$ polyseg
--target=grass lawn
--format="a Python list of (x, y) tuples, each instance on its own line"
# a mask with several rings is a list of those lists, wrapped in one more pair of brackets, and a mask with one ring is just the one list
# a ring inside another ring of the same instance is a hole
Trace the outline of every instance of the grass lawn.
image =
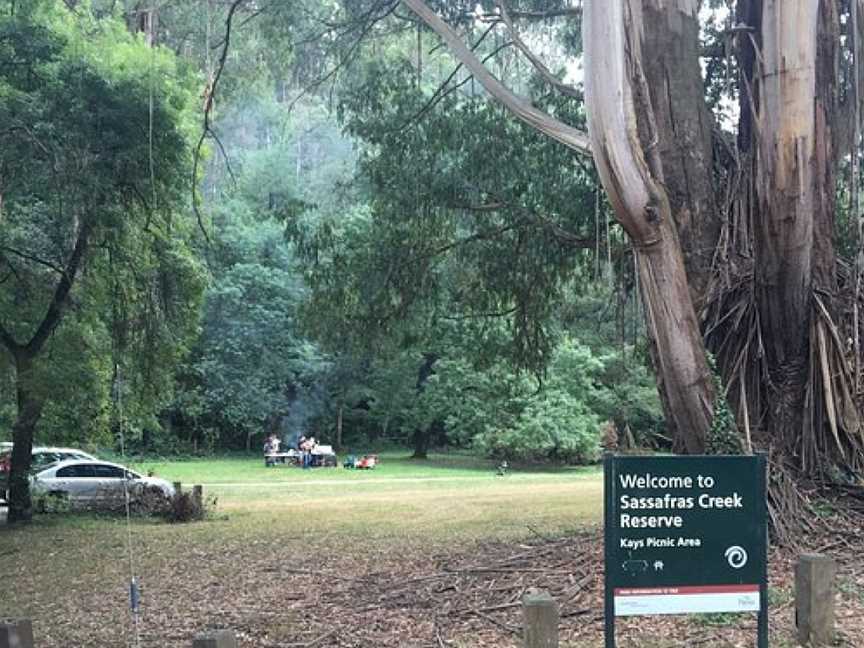
[[(129, 465), (143, 471), (152, 470), (166, 479), (203, 483), (217, 483), (300, 482), (307, 480), (318, 481), (328, 479), (339, 480), (350, 479), (361, 481), (370, 479), (429, 478), (445, 479), (462, 478), (487, 479), (495, 476), (496, 462), (460, 453), (432, 453), (427, 460), (411, 459), (406, 452), (389, 451), (378, 454), (381, 463), (373, 470), (349, 470), (338, 468), (303, 470), (284, 465), (265, 467), (262, 459), (256, 456), (196, 459), (177, 461), (143, 460), (131, 461)], [(599, 474), (603, 469), (599, 466), (589, 467), (551, 467), (511, 468), (507, 477), (525, 478), (548, 477), (564, 478), (578, 474)]]
[[(350, 573), (350, 579), (386, 571), (398, 574), (433, 568), (430, 557), (446, 555), (479, 542), (504, 543), (598, 525), (602, 513), (602, 474), (598, 467), (551, 470), (512, 469), (506, 476), (497, 476), (491, 463), (460, 455), (435, 455), (426, 461), (411, 461), (403, 454), (385, 453), (375, 470), (266, 468), (258, 457), (178, 461), (130, 461), (133, 468), (188, 485), (203, 483), (206, 495), (218, 498), (215, 514), (205, 522), (174, 526), (142, 518), (132, 523), (133, 561), (142, 583), (145, 612), (141, 628), (145, 646), (188, 648), (190, 637), (218, 619), (260, 638), (241, 640), (242, 648), (296, 643), (288, 638), (277, 639), (284, 620), (275, 621), (262, 611), (283, 607), (295, 597), (315, 597)], [(0, 528), (0, 568), (5, 584), (0, 590), (0, 615), (34, 618), (40, 648), (71, 645), (98, 648), (129, 645), (132, 637), (126, 594), (130, 571), (125, 520), (87, 516), (39, 516), (31, 526), (13, 530)], [(303, 575), (311, 564), (319, 576)], [(300, 573), (287, 565), (304, 565)], [(319, 604), (314, 614), (325, 614)]]
[(160, 463), (142, 462), (134, 466), (172, 481), (204, 485), (206, 495), (217, 497), (218, 511), (228, 517), (220, 525), (219, 534), (246, 533), (251, 529), (257, 534), (336, 533), (369, 538), (398, 537), (401, 543), (419, 538), (424, 542), (458, 539), (514, 537), (528, 532), (528, 525), (552, 534), (599, 520), (602, 509), (602, 483), (600, 467), (510, 470), (506, 476), (497, 476), (492, 464), (466, 455), (432, 455), (425, 461), (410, 460), (405, 454), (385, 453), (375, 470), (363, 471), (329, 468), (305, 470), (289, 466), (265, 467), (259, 459), (215, 459)]
[[(258, 457), (179, 461), (139, 461), (129, 465), (187, 485), (204, 484), (205, 493), (219, 499), (215, 513), (204, 522), (173, 526), (149, 518), (132, 521), (132, 561), (142, 587), (142, 614), (136, 635), (144, 648), (188, 648), (198, 631), (222, 627), (235, 631), (241, 648), (275, 648), (309, 646), (404, 648), (519, 648), (520, 596), (531, 586), (551, 591), (561, 605), (561, 648), (600, 648), (602, 644), (602, 473), (599, 467), (546, 470), (517, 469), (499, 478), (492, 464), (460, 455), (438, 455), (420, 463), (390, 452), (375, 470), (266, 468)], [(0, 528), (0, 617), (26, 617), (34, 620), (38, 648), (116, 648), (138, 645), (128, 609), (130, 561), (126, 520), (104, 516), (39, 516), (31, 525), (16, 529)], [(620, 647), (652, 648), (692, 645), (731, 648), (750, 644), (754, 620), (745, 616), (732, 619), (645, 617), (620, 621)], [(772, 646), (794, 647), (790, 581), (794, 554), (776, 551), (772, 553)], [(844, 573), (842, 618), (848, 638), (864, 607), (864, 585), (856, 557)]]

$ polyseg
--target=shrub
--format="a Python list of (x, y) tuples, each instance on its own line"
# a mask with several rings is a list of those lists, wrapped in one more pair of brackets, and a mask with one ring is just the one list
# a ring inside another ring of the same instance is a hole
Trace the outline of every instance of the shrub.
[(169, 500), (166, 508), (162, 515), (164, 519), (170, 523), (182, 523), (202, 520), (206, 518), (209, 510), (215, 508), (217, 501), (214, 495), (206, 499), (197, 498), (194, 492), (190, 491), (179, 491)]
[(512, 427), (488, 431), (476, 439), (477, 446), (492, 456), (527, 461), (553, 460), (569, 463), (581, 463), (595, 461), (600, 453), (600, 419), (580, 401), (563, 391), (552, 390), (532, 400), (522, 412)]

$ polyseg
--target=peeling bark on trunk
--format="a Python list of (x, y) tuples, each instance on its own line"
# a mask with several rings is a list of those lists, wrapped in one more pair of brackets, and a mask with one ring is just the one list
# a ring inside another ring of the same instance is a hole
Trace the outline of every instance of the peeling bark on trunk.
[(795, 434), (801, 430), (790, 429), (802, 412), (807, 375), (812, 276), (812, 256), (817, 187), (814, 167), (816, 151), (816, 112), (815, 107), (818, 4), (810, 0), (766, 0), (763, 6), (761, 73), (757, 75), (760, 103), (755, 182), (759, 217), (756, 229), (756, 294), (769, 373), (775, 391), (768, 423), (773, 436)]
[[(704, 452), (711, 423), (714, 396), (713, 385), (692, 300), (685, 265), (666, 182), (664, 161), (680, 172), (684, 163), (674, 144), (665, 140), (674, 136), (677, 121), (670, 116), (659, 123), (652, 103), (657, 100), (667, 109), (678, 101), (665, 92), (651, 91), (642, 46), (645, 30), (645, 13), (641, 0), (613, 0), (587, 3), (583, 18), (583, 40), (585, 48), (586, 100), (591, 145), (597, 169), (619, 221), (631, 237), (638, 254), (638, 267), (650, 336), (655, 347), (653, 357), (667, 417), (678, 447), (692, 453)], [(666, 16), (669, 37), (694, 36), (683, 26), (695, 20), (696, 1), (686, 0), (660, 4), (659, 0), (644, 0), (654, 23)], [(652, 70), (661, 70), (668, 79), (691, 79), (692, 72), (679, 70), (672, 59), (652, 63)], [(675, 199), (681, 223), (689, 220), (690, 199)], [(694, 142), (704, 136), (700, 128), (686, 127), (687, 135)], [(704, 175), (701, 179), (703, 195), (710, 185)], [(660, 45), (651, 41), (651, 49)]]
[[(723, 366), (741, 421), (754, 422), (754, 438), (764, 447), (773, 447), (790, 467), (812, 476), (824, 475), (833, 466), (852, 471), (861, 466), (860, 419), (854, 399), (855, 390), (851, 359), (841, 332), (845, 307), (834, 245), (837, 165), (841, 155), (836, 129), (843, 127), (840, 85), (841, 3), (829, 1), (789, 0), (742, 0), (738, 3), (736, 49), (742, 76), (742, 107), (738, 147), (743, 171), (740, 191), (729, 220), (728, 257), (738, 259), (727, 268), (714, 296), (708, 337)], [(723, 313), (736, 313), (724, 323)]]
[(801, 0), (763, 0), (761, 22), (761, 67), (754, 75), (759, 102), (754, 185), (757, 200), (755, 290), (769, 381), (765, 426), (769, 442), (801, 457), (800, 469), (816, 469), (816, 454), (830, 455), (832, 450), (819, 441), (823, 427), (829, 427), (841, 454), (840, 429), (858, 430), (857, 415), (844, 407), (843, 385), (836, 382), (845, 362), (838, 337), (830, 335), (838, 321), (834, 300), (837, 290), (834, 238), (836, 153), (832, 131), (838, 109), (837, 74), (840, 23), (836, 3)]
[(712, 127), (713, 120), (704, 97), (705, 91), (699, 60), (700, 45), (699, 26), (696, 3), (682, 0), (670, 4), (667, 0), (643, 0), (640, 34), (642, 57), (656, 131), (654, 142), (643, 142), (643, 146), (655, 146), (662, 164), (665, 189), (669, 199), (683, 253), (692, 297), (697, 312), (708, 282), (721, 224), (716, 203), (713, 178)]
[(737, 144), (740, 151), (745, 154), (750, 151), (754, 140), (754, 117), (758, 112), (758, 96), (754, 91), (754, 77), (757, 59), (757, 48), (761, 46), (762, 0), (739, 0), (736, 6), (735, 24), (740, 27), (735, 36), (736, 57), (740, 71), (739, 86), (739, 123)]

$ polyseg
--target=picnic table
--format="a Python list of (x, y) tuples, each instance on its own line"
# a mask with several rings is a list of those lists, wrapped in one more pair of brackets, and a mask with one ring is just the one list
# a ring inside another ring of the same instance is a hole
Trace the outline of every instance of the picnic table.
[[(285, 452), (265, 453), (265, 465), (269, 467), (279, 465), (303, 466), (303, 452), (293, 449), (291, 449)], [(320, 446), (310, 452), (311, 458), (310, 466), (315, 467), (333, 467), (337, 466), (337, 457), (330, 446)]]

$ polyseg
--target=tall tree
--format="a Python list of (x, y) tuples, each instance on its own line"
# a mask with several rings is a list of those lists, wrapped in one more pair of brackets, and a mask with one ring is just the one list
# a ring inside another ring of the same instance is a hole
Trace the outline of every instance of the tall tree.
[(2, 190), (0, 245), (0, 343), (14, 365), (17, 414), (13, 434), (9, 521), (28, 519), (31, 511), (28, 475), (34, 431), (50, 397), (41, 375), (50, 362), (48, 354), (71, 309), (96, 308), (119, 348), (137, 343), (142, 356), (152, 361), (181, 347), (196, 316), (201, 284), (197, 266), (183, 249), (184, 225), (177, 216), (179, 202), (186, 197), (189, 161), (187, 107), (192, 96), (188, 81), (171, 55), (152, 50), (113, 20), (96, 21), (80, 7), (76, 13), (58, 3), (36, 2), (21, 6), (0, 2), (0, 62), (0, 122), (0, 186)]

